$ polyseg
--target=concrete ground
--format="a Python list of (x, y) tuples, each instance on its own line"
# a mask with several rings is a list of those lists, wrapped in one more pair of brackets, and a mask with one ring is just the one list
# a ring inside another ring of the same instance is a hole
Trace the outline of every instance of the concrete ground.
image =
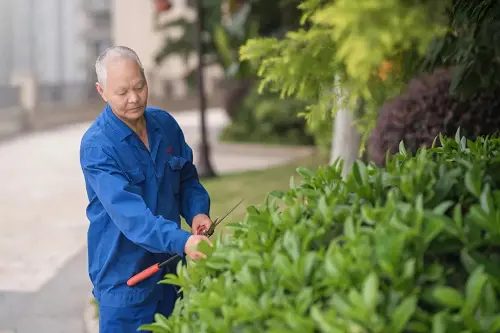
[[(0, 143), (0, 333), (84, 333), (83, 313), (91, 288), (87, 273), (86, 240), (87, 222), (85, 214), (86, 198), (79, 162), (78, 150), (81, 136), (91, 123), (87, 122), (63, 127), (53, 131), (34, 133)], [(216, 135), (229, 121), (221, 109), (211, 109), (208, 118), (214, 168), (219, 173), (263, 168), (284, 163), (311, 153), (310, 148), (271, 148), (262, 146), (228, 145), (217, 143)], [(199, 119), (196, 111), (184, 111), (174, 115), (184, 130), (187, 141), (192, 146), (196, 158), (199, 135)]]

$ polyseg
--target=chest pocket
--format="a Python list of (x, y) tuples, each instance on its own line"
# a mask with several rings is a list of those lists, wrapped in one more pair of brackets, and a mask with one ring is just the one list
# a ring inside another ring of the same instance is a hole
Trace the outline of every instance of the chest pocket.
[(179, 194), (180, 188), (181, 176), (181, 172), (187, 161), (186, 159), (180, 156), (169, 156), (167, 159), (166, 176), (166, 180), (175, 195)]
[(141, 168), (134, 168), (126, 171), (125, 172), (126, 176), (129, 180), (129, 184), (132, 185), (130, 190), (138, 194), (142, 194), (142, 184), (145, 180), (145, 176)]

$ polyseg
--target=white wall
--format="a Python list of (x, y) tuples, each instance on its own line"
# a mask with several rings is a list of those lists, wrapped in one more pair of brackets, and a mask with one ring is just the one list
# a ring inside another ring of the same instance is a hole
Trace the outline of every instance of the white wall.
[(2, 0), (0, 4), (0, 45), (2, 52), (0, 52), (0, 84), (9, 83), (11, 75), (18, 73), (34, 72), (40, 83), (56, 84), (62, 82), (83, 82), (87, 76), (83, 61), (86, 50), (82, 33), (84, 13), (82, 7), (82, 0)]
[[(157, 32), (154, 28), (154, 8), (153, 1), (137, 0), (112, 0), (112, 33), (114, 45), (125, 45), (132, 48), (137, 52), (143, 63), (148, 79), (151, 95), (161, 97), (163, 93), (163, 80), (174, 80), (174, 94), (181, 98), (186, 93), (187, 88), (185, 84), (181, 79), (187, 71), (183, 60), (179, 57), (173, 57), (165, 61), (158, 67), (154, 62), (154, 56), (163, 46), (165, 32)], [(183, 16), (194, 20), (195, 13), (187, 7), (186, 0), (173, 0), (173, 6), (170, 12), (164, 16), (162, 13), (162, 18), (166, 20), (171, 20)], [(211, 78), (221, 76), (221, 71), (218, 67), (206, 68), (207, 90), (211, 91)], [(196, 56), (193, 54), (192, 64), (196, 64)]]
[(84, 14), (81, 0), (45, 0), (41, 1), (36, 1), (34, 6), (35, 18), (34, 28), (37, 33), (34, 37), (36, 41), (37, 67), (38, 80), (52, 83), (65, 82), (81, 82), (85, 80), (86, 76), (86, 72), (84, 66), (85, 44), (82, 33), (84, 26)]
[(11, 14), (11, 10), (10, 9), (11, 5), (10, 1), (0, 1), (0, 50), (2, 50), (0, 53), (0, 85), (5, 85), (9, 83), (10, 77), (10, 72), (12, 67), (13, 55), (9, 50), (11, 50), (12, 33)]

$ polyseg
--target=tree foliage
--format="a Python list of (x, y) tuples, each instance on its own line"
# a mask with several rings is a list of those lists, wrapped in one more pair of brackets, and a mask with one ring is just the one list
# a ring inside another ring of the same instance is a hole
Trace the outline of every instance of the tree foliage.
[[(358, 124), (366, 139), (374, 126), (380, 106), (388, 99), (400, 93), (414, 75), (422, 71), (429, 71), (445, 66), (453, 69), (453, 79), (450, 89), (453, 93), (473, 93), (478, 89), (496, 89), (500, 84), (500, 2), (493, 0), (446, 0), (442, 1), (392, 0), (304, 0), (300, 6), (303, 13), (303, 27), (287, 34), (284, 39), (267, 38), (251, 39), (241, 50), (241, 59), (250, 60), (257, 64), (261, 81), (260, 88), (278, 91), (284, 96), (291, 96), (309, 101), (310, 109), (306, 115), (311, 123), (321, 121), (326, 113), (336, 111), (345, 96), (353, 104), (356, 98), (363, 97), (366, 102), (366, 111)], [(331, 89), (335, 85), (339, 89)]]
[[(261, 36), (279, 36), (290, 29), (296, 28), (300, 15), (297, 6), (301, 0), (282, 0), (278, 1), (256, 0), (239, 1), (235, 0), (205, 0), (201, 2), (204, 18), (204, 23), (202, 28), (204, 51), (204, 61), (206, 65), (216, 64), (221, 66), (227, 77), (241, 79), (253, 76), (255, 71), (251, 68), (247, 62), (240, 61), (238, 52), (240, 47), (249, 39)], [(163, 46), (155, 56), (155, 63), (160, 64), (167, 58), (173, 55), (182, 55), (187, 64), (188, 57), (196, 51), (197, 30), (196, 21), (183, 17), (174, 20), (161, 23), (162, 16), (158, 14), (156, 18), (156, 31), (163, 31), (174, 28), (181, 31), (180, 36), (165, 35)], [(188, 81), (191, 85), (197, 68), (193, 68), (187, 75)], [(189, 5), (192, 10), (196, 10), (193, 4)], [(228, 10), (223, 12), (224, 4)]]
[(452, 92), (469, 96), (479, 89), (493, 91), (500, 87), (500, 2), (496, 0), (454, 0), (447, 13), (449, 20), (449, 30), (445, 37), (436, 39), (428, 50), (424, 64), (424, 68), (430, 71), (438, 67), (450, 67), (454, 68), (452, 83), (450, 88)]
[[(402, 86), (416, 70), (416, 64), (432, 40), (446, 32), (446, 22), (445, 9), (449, 1), (413, 1), (391, 0), (384, 1), (364, 0), (353, 1), (347, 0), (304, 0), (300, 6), (303, 13), (302, 22), (305, 26), (296, 31), (289, 32), (284, 39), (268, 38), (251, 39), (241, 49), (241, 59), (255, 62), (258, 66), (262, 89), (278, 90), (283, 96), (292, 96), (310, 101), (310, 112), (306, 115), (314, 127), (314, 121), (322, 121), (326, 112), (336, 111), (335, 106), (347, 96), (346, 102), (354, 103), (356, 98), (363, 97), (366, 102), (367, 110), (359, 125), (365, 131), (373, 126), (377, 110), (386, 98), (399, 92)], [(336, 85), (339, 89), (333, 89)]]

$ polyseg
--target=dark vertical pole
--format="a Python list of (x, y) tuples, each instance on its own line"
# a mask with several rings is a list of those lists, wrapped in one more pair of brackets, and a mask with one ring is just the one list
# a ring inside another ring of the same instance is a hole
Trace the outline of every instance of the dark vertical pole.
[(58, 56), (59, 64), (58, 68), (59, 72), (59, 82), (56, 88), (56, 94), (57, 102), (61, 102), (65, 96), (64, 89), (65, 91), (65, 38), (64, 34), (65, 30), (64, 25), (64, 6), (68, 2), (65, 0), (59, 0), (57, 3), (57, 29), (59, 29), (58, 34), (58, 43), (57, 41), (58, 48)]
[(199, 64), (198, 65), (198, 78), (199, 100), (200, 114), (201, 134), (201, 138), (198, 161), (196, 165), (200, 177), (212, 177), (216, 176), (210, 161), (210, 147), (207, 133), (206, 118), (206, 110), (207, 106), (204, 82), (204, 54), (205, 52), (202, 37), (204, 22), (204, 13), (202, 4), (202, 0), (196, 0), (197, 18), (197, 47)]

